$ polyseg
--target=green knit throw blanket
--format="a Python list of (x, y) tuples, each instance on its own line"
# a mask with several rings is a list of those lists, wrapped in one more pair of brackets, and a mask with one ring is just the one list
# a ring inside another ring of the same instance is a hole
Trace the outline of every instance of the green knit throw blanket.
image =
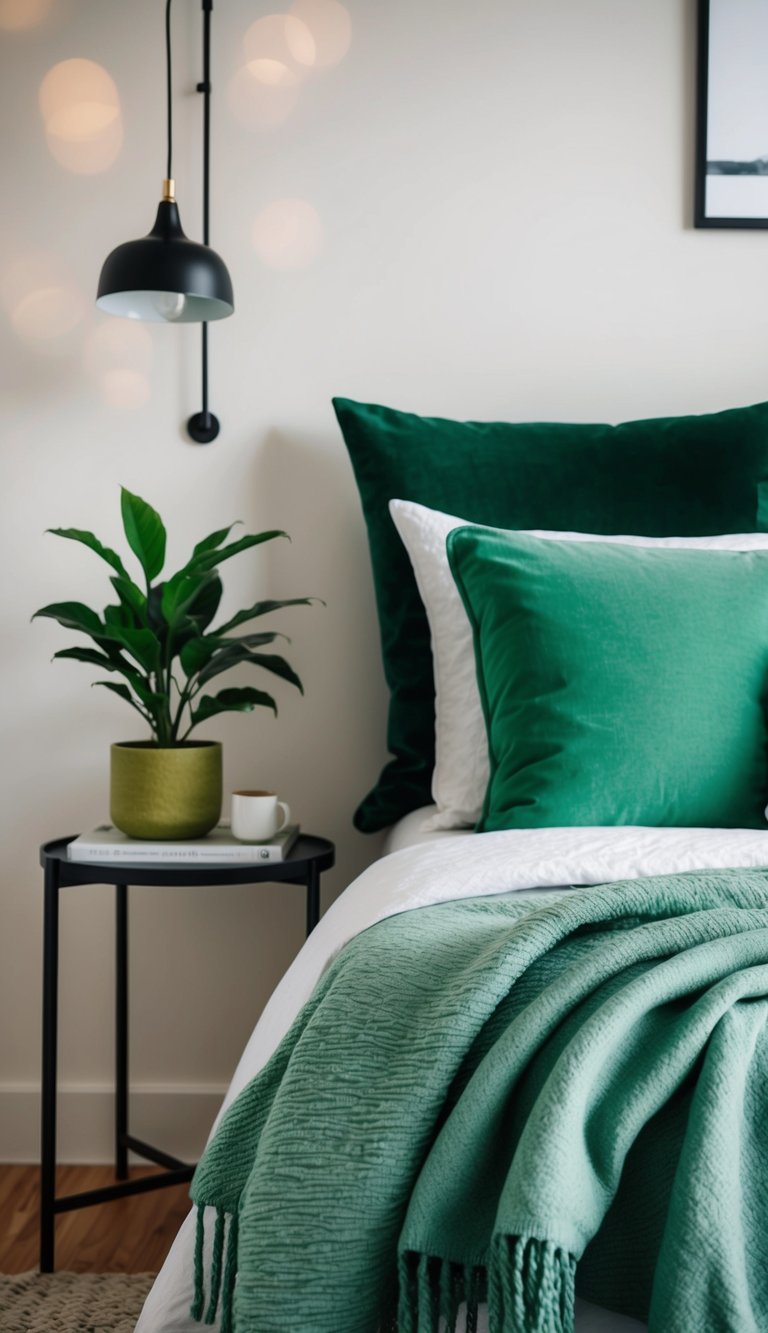
[[(435, 1333), (440, 1328), (475, 1330), (479, 1304), (487, 1301), (491, 1333), (568, 1333), (573, 1329), (574, 1292), (645, 1321), (659, 1333), (765, 1333), (768, 1328), (768, 872), (726, 870), (629, 881), (537, 899), (519, 895), (454, 902), (404, 913), (369, 928), (342, 950), (267, 1066), (229, 1107), (197, 1170), (190, 1194), (199, 1207), (193, 1315), (212, 1323), (220, 1306), (222, 1333)], [(203, 1276), (203, 1204), (215, 1207), (213, 1265)]]

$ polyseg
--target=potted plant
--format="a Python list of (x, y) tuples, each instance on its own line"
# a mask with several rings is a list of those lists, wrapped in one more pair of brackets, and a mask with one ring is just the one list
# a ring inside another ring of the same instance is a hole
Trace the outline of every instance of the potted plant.
[(210, 688), (221, 674), (243, 664), (268, 672), (302, 689), (301, 681), (282, 655), (261, 651), (279, 636), (274, 630), (235, 634), (241, 627), (285, 606), (312, 603), (312, 598), (258, 601), (211, 629), (223, 593), (218, 568), (225, 560), (286, 533), (275, 530), (228, 539), (234, 525), (216, 531), (197, 543), (187, 564), (164, 580), (159, 579), (165, 563), (166, 531), (159, 514), (141, 498), (122, 487), (121, 510), (125, 537), (142, 570), (143, 586), (133, 581), (120, 556), (90, 532), (71, 528), (50, 530), (54, 535), (89, 546), (113, 571), (109, 579), (117, 599), (100, 613), (75, 600), (41, 607), (34, 616), (53, 618), (65, 628), (85, 634), (93, 645), (61, 649), (53, 656), (93, 665), (122, 679), (95, 681), (131, 705), (149, 728), (150, 739), (111, 745), (111, 816), (113, 823), (131, 837), (152, 839), (200, 837), (209, 831), (221, 816), (222, 758), (220, 742), (188, 739), (197, 725), (225, 711), (248, 712), (259, 706), (278, 711), (273, 696), (258, 687)]

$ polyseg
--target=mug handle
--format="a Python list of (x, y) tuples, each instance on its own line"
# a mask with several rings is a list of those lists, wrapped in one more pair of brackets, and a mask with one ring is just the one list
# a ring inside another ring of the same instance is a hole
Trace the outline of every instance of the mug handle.
[(277, 804), (278, 808), (283, 812), (283, 819), (276, 829), (276, 833), (281, 832), (286, 826), (290, 820), (290, 808), (287, 803), (278, 800)]

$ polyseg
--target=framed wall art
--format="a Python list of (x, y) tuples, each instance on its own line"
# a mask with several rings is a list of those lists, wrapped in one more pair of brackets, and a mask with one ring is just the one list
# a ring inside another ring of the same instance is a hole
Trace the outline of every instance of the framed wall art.
[(768, 0), (699, 0), (697, 140), (694, 221), (696, 227), (768, 228)]

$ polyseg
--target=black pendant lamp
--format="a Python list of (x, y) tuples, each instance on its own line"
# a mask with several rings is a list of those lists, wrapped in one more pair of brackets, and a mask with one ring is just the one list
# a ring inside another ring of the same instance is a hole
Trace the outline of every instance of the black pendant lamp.
[(96, 305), (107, 313), (140, 320), (177, 323), (202, 322), (203, 409), (186, 423), (191, 438), (199, 443), (209, 443), (219, 432), (219, 421), (208, 409), (208, 370), (207, 323), (233, 314), (234, 306), (232, 283), (225, 263), (209, 245), (210, 109), (210, 18), (214, 0), (202, 0), (203, 20), (203, 80), (196, 88), (204, 97), (203, 156), (203, 245), (189, 240), (182, 230), (172, 176), (172, 100), (170, 20), (171, 0), (166, 0), (167, 131), (168, 135), (167, 172), (153, 230), (143, 238), (120, 245), (109, 254), (101, 270)]

